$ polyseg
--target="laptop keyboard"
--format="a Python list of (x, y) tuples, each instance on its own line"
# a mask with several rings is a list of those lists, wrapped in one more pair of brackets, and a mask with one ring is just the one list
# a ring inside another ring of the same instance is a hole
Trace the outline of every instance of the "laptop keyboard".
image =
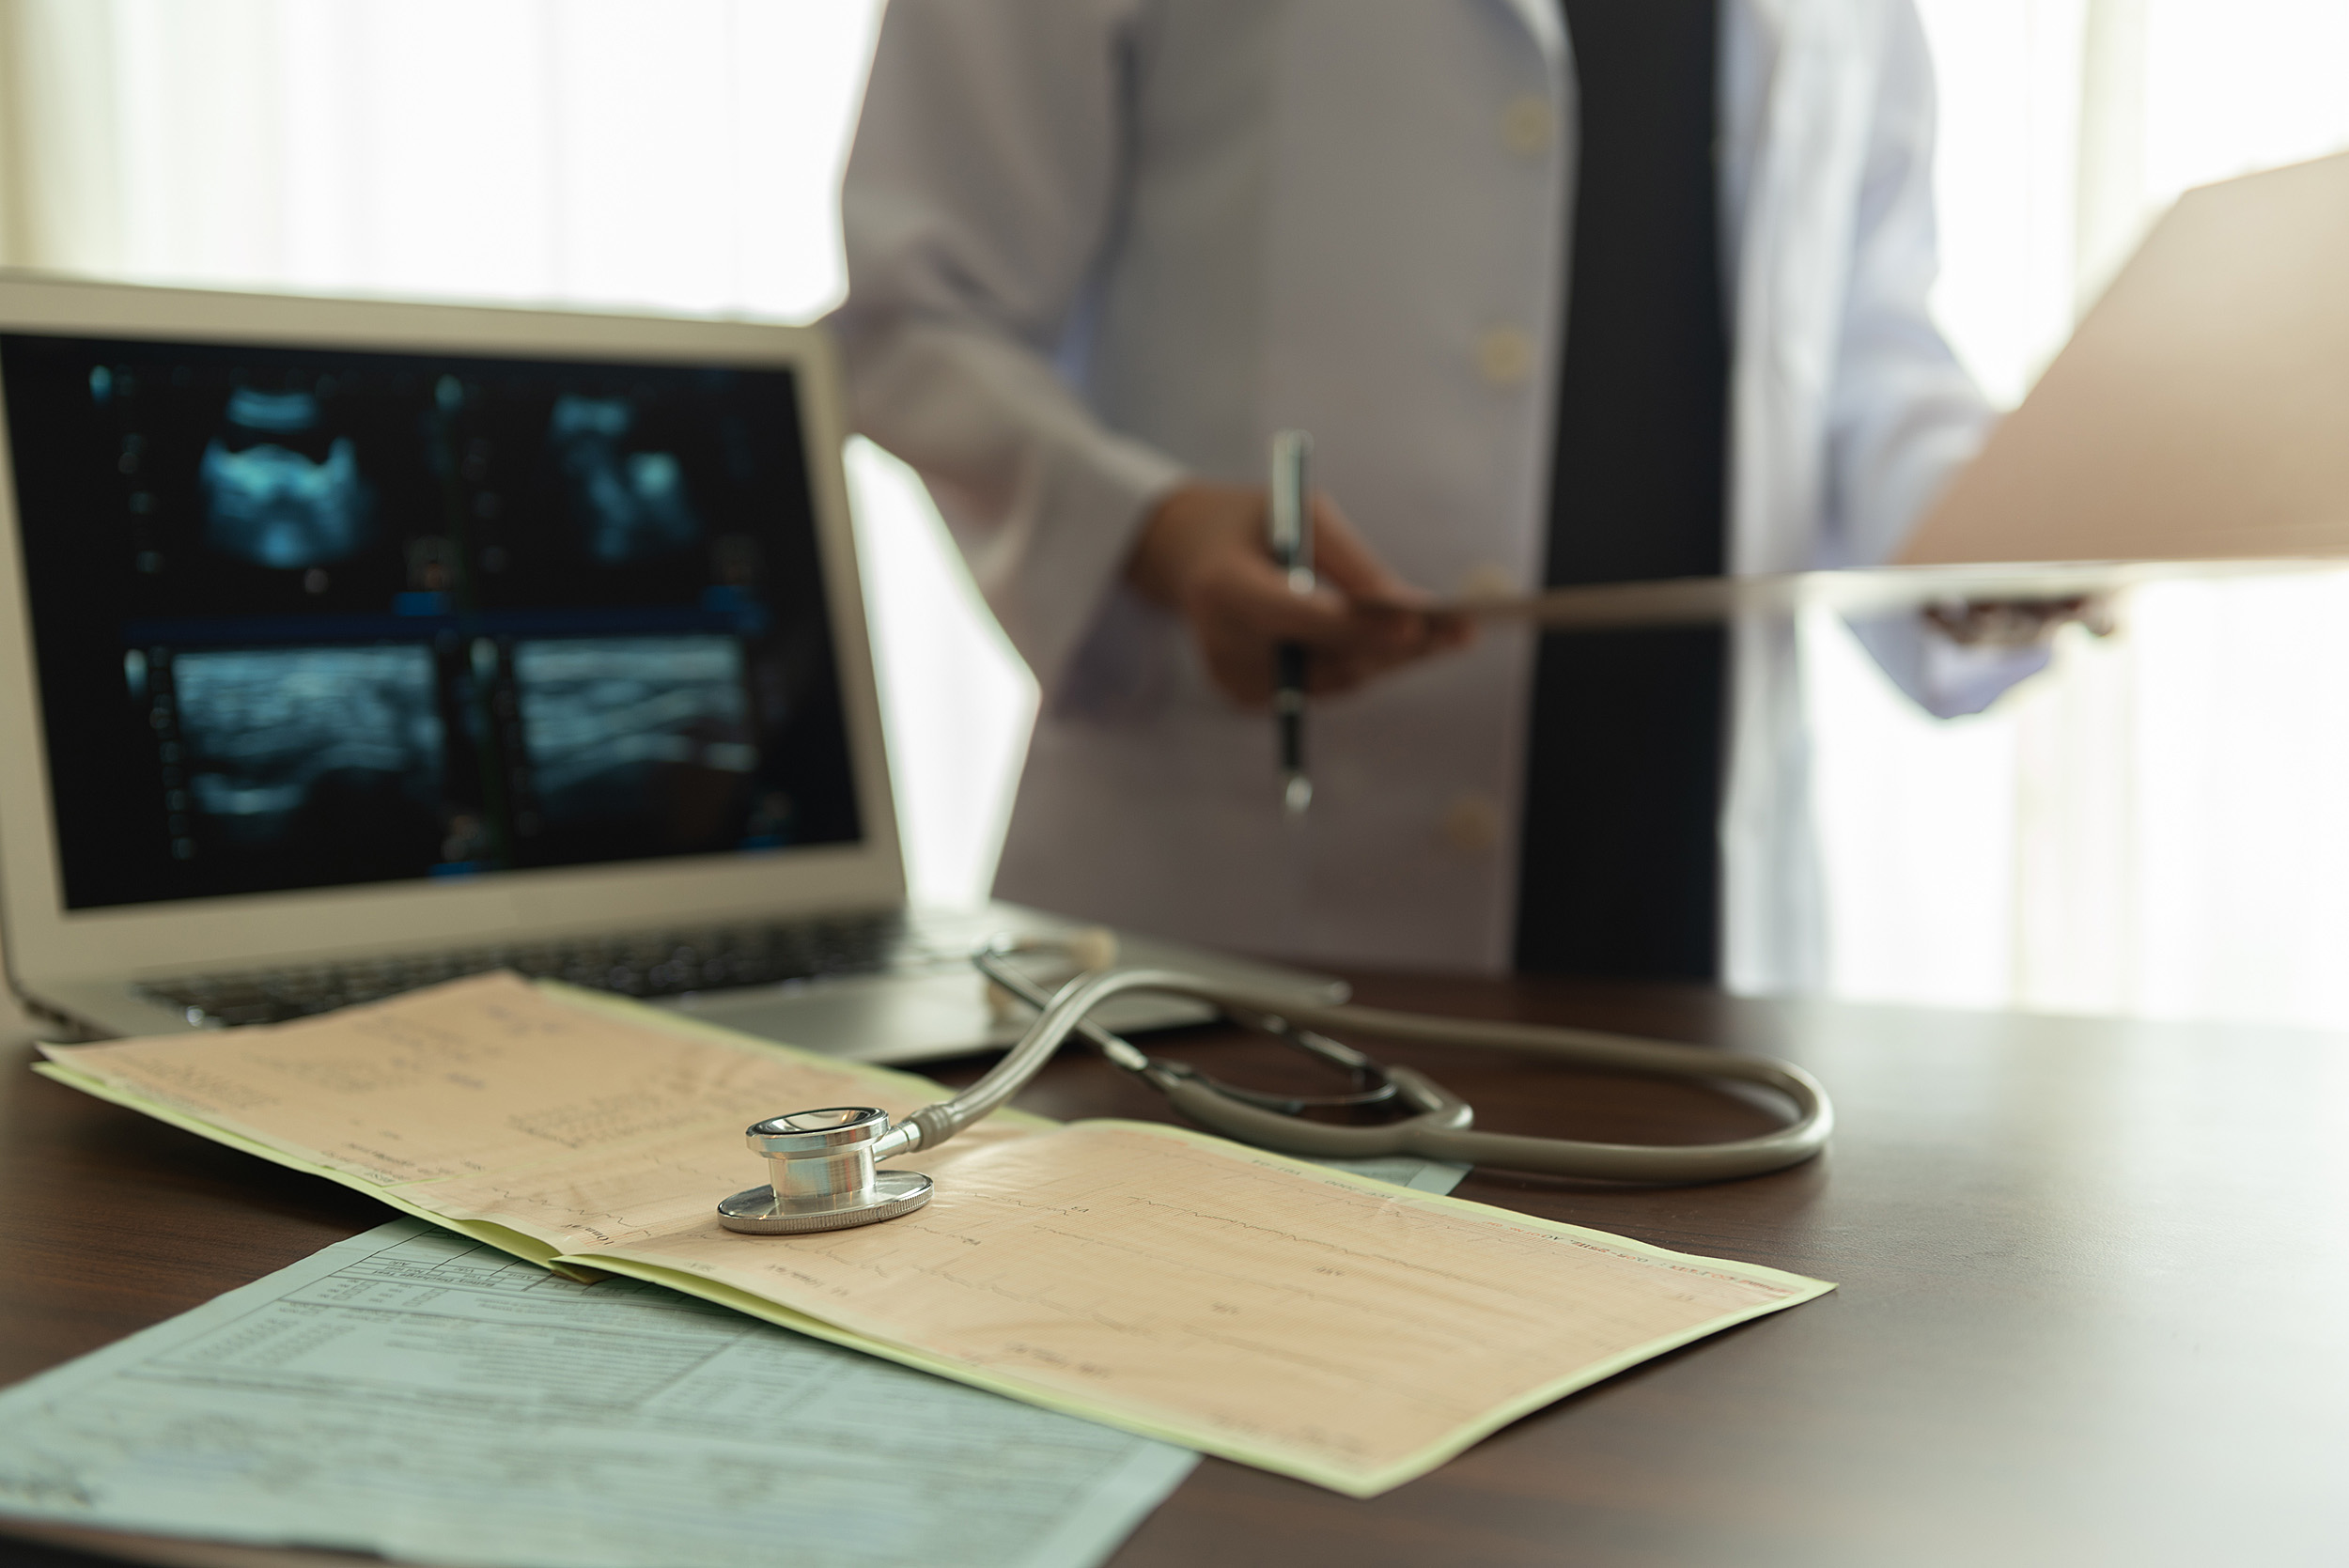
[(877, 972), (941, 955), (910, 939), (903, 911), (607, 936), (153, 982), (139, 987), (148, 996), (184, 1011), (191, 1023), (217, 1027), (273, 1022), (316, 1014), (499, 968), (633, 997), (663, 997), (702, 990)]

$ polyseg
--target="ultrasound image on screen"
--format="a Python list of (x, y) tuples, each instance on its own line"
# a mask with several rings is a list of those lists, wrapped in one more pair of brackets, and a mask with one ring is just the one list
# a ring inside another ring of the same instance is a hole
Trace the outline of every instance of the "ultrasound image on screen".
[(369, 492), (360, 475), (354, 443), (349, 435), (318, 436), (319, 399), (309, 392), (265, 393), (240, 387), (227, 399), (223, 432), (207, 442), (198, 468), (206, 509), (206, 542), (211, 549), (264, 567), (308, 568), (346, 559), (361, 549), (368, 532)]
[(174, 660), (179, 733), (195, 819), (213, 832), (241, 843), (276, 846), (337, 831), (381, 829), (380, 814), (420, 814), (428, 820), (443, 797), (443, 748), (433, 659), (422, 646), (185, 652)]
[(614, 565), (674, 551), (693, 543), (702, 532), (685, 495), (682, 470), (675, 453), (631, 446), (629, 440), (636, 416), (632, 399), (591, 398), (568, 395), (556, 399), (548, 437), (570, 485), (575, 513), (585, 535), (588, 552), (599, 562)]
[[(573, 829), (599, 822), (630, 823), (659, 816), (681, 833), (727, 831), (725, 807), (743, 792), (743, 780), (755, 770), (759, 755), (751, 738), (740, 647), (733, 638), (583, 639), (517, 644), (512, 653), (524, 739), (539, 815), (549, 829)], [(702, 809), (679, 811), (678, 797), (697, 796)]]
[(214, 549), (264, 567), (306, 567), (340, 560), (355, 552), (363, 539), (365, 505), (351, 442), (338, 438), (321, 461), (271, 443), (233, 452), (217, 440), (206, 446), (201, 474), (209, 504), (207, 541)]
[(69, 908), (672, 856), (851, 843), (862, 837), (793, 371), (779, 369), (119, 341), (3, 334), (0, 362)]

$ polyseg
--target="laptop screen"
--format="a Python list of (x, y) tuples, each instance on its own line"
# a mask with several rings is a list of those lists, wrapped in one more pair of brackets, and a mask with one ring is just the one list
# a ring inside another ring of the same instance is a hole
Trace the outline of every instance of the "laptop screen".
[(80, 908), (858, 841), (861, 833), (792, 371), (143, 342), (6, 333), (0, 364), (67, 907)]

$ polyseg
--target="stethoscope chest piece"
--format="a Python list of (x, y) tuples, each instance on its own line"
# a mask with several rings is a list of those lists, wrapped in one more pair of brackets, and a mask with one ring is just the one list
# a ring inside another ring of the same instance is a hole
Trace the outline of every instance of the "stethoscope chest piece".
[(896, 1218), (925, 1206), (931, 1195), (931, 1179), (916, 1172), (876, 1170), (874, 1146), (891, 1127), (883, 1110), (865, 1107), (835, 1107), (787, 1113), (752, 1125), (745, 1133), (750, 1149), (769, 1159), (771, 1184), (739, 1191), (718, 1204), (719, 1222), (727, 1230), (755, 1234), (786, 1234), (845, 1229)]

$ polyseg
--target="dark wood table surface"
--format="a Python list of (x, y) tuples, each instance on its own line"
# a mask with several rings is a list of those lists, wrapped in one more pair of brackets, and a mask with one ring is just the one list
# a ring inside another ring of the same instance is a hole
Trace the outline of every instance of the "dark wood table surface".
[[(1646, 1190), (1478, 1172), (1460, 1195), (1687, 1250), (1750, 1260), (1839, 1281), (1837, 1293), (1662, 1357), (1517, 1422), (1426, 1478), (1366, 1502), (1209, 1458), (1112, 1560), (1119, 1565), (1809, 1564), (2349, 1563), (2349, 1039), (2298, 1032), (1730, 1000), (1703, 990), (1582, 983), (1360, 976), (1364, 1001), (1447, 1012), (1569, 1022), (1768, 1050), (1806, 1063), (1831, 1087), (1841, 1118), (1831, 1152), (1808, 1167), (1746, 1183)], [(30, 1075), (22, 1049), (0, 1058), (0, 1384), (22, 1378), (283, 1266), (388, 1217), (357, 1194), (234, 1153)], [(1486, 1053), (1404, 1053), (1470, 1099), (1492, 1128), (1659, 1141), (1731, 1136), (1764, 1124), (1753, 1108), (1698, 1090), (1561, 1073)], [(1068, 1053), (1019, 1102), (1050, 1116), (1162, 1114), (1153, 1096), (1091, 1058)], [(1160, 1048), (1232, 1075), (1272, 1070), (1257, 1044), (1207, 1033)], [(154, 1559), (195, 1562), (330, 1560), (330, 1554), (164, 1551)], [(82, 1562), (67, 1550), (0, 1541), (9, 1562)]]

